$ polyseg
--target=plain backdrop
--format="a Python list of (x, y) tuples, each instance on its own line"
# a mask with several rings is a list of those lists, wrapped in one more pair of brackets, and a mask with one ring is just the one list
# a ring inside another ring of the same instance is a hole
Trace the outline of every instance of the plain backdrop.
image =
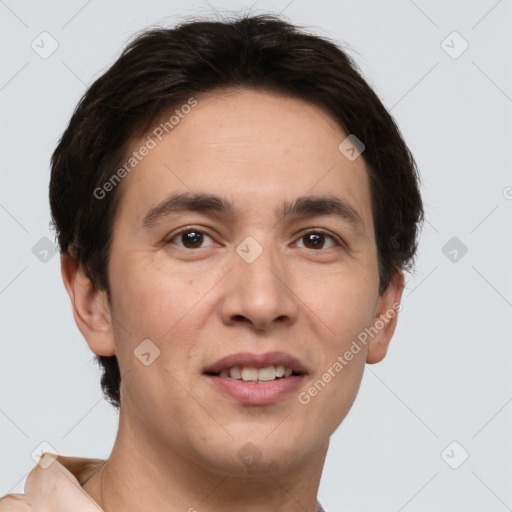
[[(113, 445), (119, 416), (100, 395), (100, 372), (73, 319), (70, 303), (61, 279), (48, 206), (49, 157), (85, 89), (113, 62), (133, 33), (154, 24), (171, 25), (189, 15), (281, 12), (291, 21), (349, 46), (363, 73), (396, 120), (420, 168), (426, 215), (415, 273), (408, 275), (399, 324), (385, 361), (367, 366), (355, 405), (332, 439), (318, 497), (328, 512), (506, 511), (512, 509), (512, 351), (511, 344), (512, 292), (511, 263), (512, 251), (512, 130), (512, 0), (452, 1), (398, 0), (334, 1), (282, 0), (247, 2), (222, 0), (68, 1), (0, 0), (0, 159), (1, 173), (0, 204), (1, 242), (0, 495), (23, 491), (24, 480), (35, 464), (31, 455), (47, 443), (64, 455), (107, 458)], [(52, 55), (41, 55), (41, 37), (46, 37), (44, 47)]]

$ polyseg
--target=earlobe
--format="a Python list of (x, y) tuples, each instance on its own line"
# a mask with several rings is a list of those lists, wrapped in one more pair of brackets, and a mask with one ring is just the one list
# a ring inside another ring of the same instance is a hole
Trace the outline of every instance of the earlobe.
[(71, 301), (75, 321), (91, 350), (97, 355), (110, 356), (114, 355), (115, 351), (110, 308), (106, 292), (97, 289), (85, 273), (82, 267), (68, 253), (61, 253), (61, 272), (64, 284)]
[(395, 274), (379, 301), (373, 325), (369, 330), (373, 333), (369, 345), (366, 362), (369, 364), (374, 364), (383, 360), (386, 355), (397, 324), (398, 313), (401, 309), (400, 303), (404, 285), (404, 277), (403, 272), (399, 269)]

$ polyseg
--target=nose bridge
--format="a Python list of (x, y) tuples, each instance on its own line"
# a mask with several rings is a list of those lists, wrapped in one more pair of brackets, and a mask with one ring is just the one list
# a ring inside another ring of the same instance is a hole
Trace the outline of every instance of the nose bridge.
[(254, 298), (260, 297), (268, 302), (271, 296), (279, 293), (279, 284), (276, 275), (280, 273), (278, 267), (280, 267), (279, 257), (269, 241), (271, 237), (267, 237), (265, 242), (258, 242), (254, 237), (247, 237), (236, 249), (239, 260), (236, 264), (237, 270), (242, 282), (246, 282), (245, 290), (249, 296), (253, 295)]
[(279, 257), (269, 242), (264, 246), (251, 237), (247, 237), (237, 248), (236, 251), (239, 257), (239, 261), (236, 264), (239, 273), (243, 278), (246, 283), (251, 284), (254, 291), (259, 293), (263, 292), (270, 293), (272, 288), (276, 288), (278, 283), (275, 282), (277, 279), (276, 275), (283, 274)]
[(296, 306), (291, 292), (287, 285), (287, 273), (285, 264), (269, 237), (260, 237), (261, 243), (252, 237), (247, 237), (237, 246), (232, 277), (232, 285), (229, 296), (225, 298), (225, 308), (223, 313), (226, 321), (231, 322), (236, 318), (249, 320), (258, 329), (264, 329), (275, 320), (281, 320), (293, 321), (296, 316)]

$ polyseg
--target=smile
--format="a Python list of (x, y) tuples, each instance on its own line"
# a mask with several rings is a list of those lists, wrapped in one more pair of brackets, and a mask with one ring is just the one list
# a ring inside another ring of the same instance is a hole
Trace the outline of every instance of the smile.
[(260, 369), (253, 367), (244, 367), (234, 366), (228, 369), (221, 370), (218, 375), (221, 377), (228, 377), (232, 379), (241, 380), (245, 382), (267, 382), (291, 376), (292, 374), (298, 375), (298, 373), (294, 372), (291, 368), (280, 365), (276, 366), (272, 365)]
[(204, 374), (215, 390), (234, 399), (240, 403), (254, 405), (270, 405), (278, 402), (297, 389), (307, 374), (305, 366), (297, 359), (287, 354), (279, 352), (262, 354), (251, 354), (245, 353), (234, 354), (223, 358), (204, 370)]

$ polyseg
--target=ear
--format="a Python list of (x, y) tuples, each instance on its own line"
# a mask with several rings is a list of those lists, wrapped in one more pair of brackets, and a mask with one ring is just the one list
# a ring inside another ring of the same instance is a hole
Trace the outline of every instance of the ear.
[(372, 333), (367, 355), (366, 363), (372, 364), (380, 362), (386, 355), (389, 345), (397, 324), (398, 313), (401, 308), (400, 302), (404, 286), (404, 278), (403, 273), (400, 269), (394, 275), (390, 283), (384, 293), (380, 297), (372, 327), (367, 330)]
[(82, 267), (69, 254), (63, 253), (61, 257), (61, 272), (65, 287), (71, 300), (74, 318), (77, 325), (91, 350), (97, 355), (112, 356), (115, 352), (111, 313), (106, 292), (98, 290), (84, 272)]

